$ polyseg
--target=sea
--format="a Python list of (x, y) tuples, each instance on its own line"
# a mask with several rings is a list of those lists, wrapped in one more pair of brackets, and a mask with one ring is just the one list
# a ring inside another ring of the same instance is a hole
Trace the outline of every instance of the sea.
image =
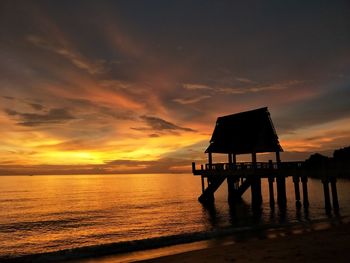
[(262, 180), (263, 203), (260, 209), (251, 209), (250, 188), (243, 196), (243, 201), (235, 205), (229, 205), (227, 201), (227, 186), (225, 181), (215, 195), (215, 204), (208, 206), (204, 206), (196, 200), (201, 193), (201, 179), (191, 174), (116, 174), (114, 175), (56, 175), (24, 176), (0, 176), (0, 261), (18, 257), (38, 255), (63, 255), (68, 257), (71, 253), (76, 259), (81, 255), (103, 254), (107, 251), (117, 253), (148, 249), (219, 237), (223, 235), (234, 234), (236, 230), (242, 230), (265, 226), (282, 226), (329, 220), (333, 218), (342, 218), (350, 216), (350, 180), (338, 179), (337, 183), (340, 208), (339, 213), (326, 213), (324, 206), (323, 187), (319, 179), (308, 179), (310, 209), (296, 209), (292, 178), (287, 178), (287, 208), (280, 210), (277, 205), (273, 208), (270, 207), (267, 180)]

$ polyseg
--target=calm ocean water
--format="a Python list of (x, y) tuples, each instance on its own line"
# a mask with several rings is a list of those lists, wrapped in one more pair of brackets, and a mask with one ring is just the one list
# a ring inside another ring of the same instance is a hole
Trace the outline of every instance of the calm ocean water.
[[(180, 236), (188, 237), (193, 233), (205, 233), (225, 229), (265, 224), (278, 224), (282, 222), (301, 222), (328, 218), (325, 212), (321, 181), (309, 179), (309, 195), (310, 207), (308, 213), (296, 211), (291, 177), (287, 179), (288, 201), (286, 214), (280, 213), (277, 206), (273, 212), (269, 206), (267, 187), (267, 181), (263, 180), (263, 195), (264, 201), (261, 212), (257, 216), (250, 208), (250, 189), (243, 196), (244, 202), (234, 208), (228, 206), (226, 182), (223, 184), (216, 195), (215, 207), (205, 208), (196, 200), (201, 191), (200, 178), (187, 174), (129, 174), (125, 175), (70, 175), (48, 176), (0, 176), (0, 258), (39, 253), (89, 246), (94, 246), (133, 240), (154, 240), (159, 237)], [(341, 209), (340, 214), (346, 216), (350, 215), (350, 181), (338, 179), (338, 192)]]

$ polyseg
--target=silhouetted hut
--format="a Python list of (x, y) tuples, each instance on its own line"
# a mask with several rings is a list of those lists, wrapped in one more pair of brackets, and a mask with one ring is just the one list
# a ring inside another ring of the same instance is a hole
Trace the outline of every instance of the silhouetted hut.
[(279, 153), (283, 150), (279, 143), (278, 138), (267, 107), (262, 108), (225, 116), (219, 117), (217, 120), (215, 128), (211, 138), (209, 147), (205, 151), (208, 155), (208, 159), (209, 167), (211, 167), (212, 161), (212, 153), (228, 154), (229, 163), (235, 163), (236, 155), (241, 154), (252, 154), (252, 163), (256, 162), (256, 153), (275, 152), (276, 154), (276, 161), (280, 163), (280, 158)]

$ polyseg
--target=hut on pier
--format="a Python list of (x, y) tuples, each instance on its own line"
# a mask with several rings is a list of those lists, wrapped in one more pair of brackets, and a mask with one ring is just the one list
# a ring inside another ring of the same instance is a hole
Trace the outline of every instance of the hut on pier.
[[(261, 204), (261, 176), (256, 173), (248, 175), (242, 171), (249, 167), (251, 171), (255, 171), (258, 165), (257, 160), (257, 153), (275, 152), (276, 156), (276, 164), (269, 163), (277, 167), (280, 162), (280, 152), (283, 150), (280, 144), (267, 107), (257, 109), (220, 117), (217, 119), (214, 131), (210, 140), (210, 144), (204, 153), (208, 153), (208, 162), (203, 170), (197, 170), (202, 177), (202, 194), (199, 198), (199, 201), (204, 202), (213, 200), (214, 193), (224, 180), (227, 178), (229, 195), (229, 200), (235, 199), (241, 196), (250, 186), (252, 191), (252, 199), (254, 203)], [(279, 200), (285, 199), (285, 177), (277, 178), (277, 187)], [(250, 164), (247, 163), (238, 165), (236, 162), (236, 156), (241, 154), (251, 154), (252, 160)], [(218, 154), (226, 154), (228, 157), (228, 163), (213, 164), (213, 153)], [(208, 178), (208, 188), (204, 190), (204, 177)], [(194, 175), (196, 172), (194, 166)]]
[(279, 143), (278, 138), (267, 107), (257, 109), (220, 117), (217, 120), (214, 131), (210, 140), (210, 143), (205, 152), (208, 153), (210, 163), (212, 153), (228, 154), (231, 161), (233, 162), (236, 155), (241, 154), (252, 154), (254, 157), (257, 153), (276, 152), (277, 156), (283, 150)]

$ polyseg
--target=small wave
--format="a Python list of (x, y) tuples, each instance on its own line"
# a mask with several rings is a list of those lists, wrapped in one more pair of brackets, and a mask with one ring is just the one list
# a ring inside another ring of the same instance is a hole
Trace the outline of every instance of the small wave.
[(92, 225), (93, 223), (88, 224), (83, 222), (83, 218), (67, 218), (63, 219), (59, 219), (36, 221), (32, 221), (18, 222), (6, 224), (0, 224), (0, 233), (9, 233), (19, 231), (34, 231), (38, 229), (46, 229), (59, 228), (57, 227), (64, 228), (76, 228), (77, 226), (88, 225)]

